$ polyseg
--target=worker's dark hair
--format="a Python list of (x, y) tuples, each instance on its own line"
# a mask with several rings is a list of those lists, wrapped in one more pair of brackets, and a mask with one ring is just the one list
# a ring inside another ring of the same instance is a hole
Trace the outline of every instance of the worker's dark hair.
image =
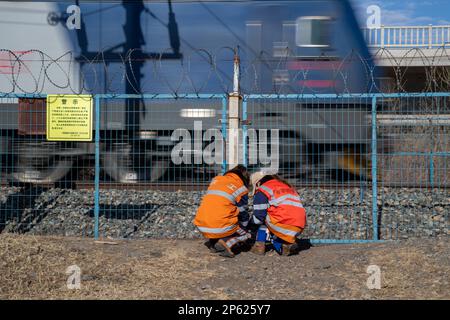
[(224, 175), (232, 173), (236, 174), (242, 181), (244, 185), (248, 188), (250, 183), (250, 175), (246, 167), (242, 165), (238, 165), (232, 169), (227, 171)]
[(259, 183), (261, 185), (271, 180), (277, 180), (291, 188), (295, 189), (289, 182), (279, 176), (274, 174), (275, 175), (267, 175), (262, 178)]

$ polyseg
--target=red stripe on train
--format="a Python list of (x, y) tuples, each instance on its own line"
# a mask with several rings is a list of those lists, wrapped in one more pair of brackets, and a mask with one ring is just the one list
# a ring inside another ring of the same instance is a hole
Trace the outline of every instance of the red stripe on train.
[(289, 62), (288, 63), (288, 69), (291, 70), (338, 70), (347, 67), (349, 63), (343, 63), (339, 61), (291, 61)]
[(332, 80), (301, 80), (303, 81), (298, 81), (298, 84), (301, 86), (313, 88), (326, 88), (335, 87), (337, 83), (336, 81)]

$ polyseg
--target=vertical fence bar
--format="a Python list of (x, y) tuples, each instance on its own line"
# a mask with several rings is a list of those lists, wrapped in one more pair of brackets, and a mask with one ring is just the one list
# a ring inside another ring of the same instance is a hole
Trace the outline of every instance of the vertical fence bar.
[(242, 112), (243, 127), (242, 125), (243, 133), (243, 165), (247, 167), (248, 165), (248, 160), (247, 149), (248, 151), (247, 144), (247, 101), (245, 98), (243, 101), (242, 107), (243, 113)]
[(222, 127), (223, 142), (222, 153), (222, 174), (224, 174), (227, 170), (227, 109), (228, 101), (227, 97), (223, 97), (222, 100), (222, 119), (221, 117)]
[(371, 158), (372, 190), (372, 218), (373, 236), (373, 240), (378, 240), (378, 215), (377, 192), (377, 132), (377, 100), (376, 96), (372, 96), (372, 108), (371, 117), (372, 121), (371, 148)]
[(433, 27), (431, 23), (428, 28), (428, 48), (431, 49), (433, 44)]
[(434, 155), (433, 152), (430, 152), (430, 157), (429, 162), (430, 160), (429, 167), (429, 181), (431, 188), (434, 188), (434, 158), (433, 160)]
[(94, 207), (94, 238), (97, 239), (99, 238), (99, 195), (100, 163), (100, 98), (97, 96), (95, 96), (95, 175)]

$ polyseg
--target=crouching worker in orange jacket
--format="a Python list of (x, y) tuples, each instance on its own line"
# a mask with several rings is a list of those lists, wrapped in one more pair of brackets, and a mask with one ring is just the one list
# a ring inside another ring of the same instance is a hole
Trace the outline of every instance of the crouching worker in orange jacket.
[(249, 222), (248, 229), (256, 231), (255, 242), (250, 252), (258, 254), (264, 254), (266, 250), (266, 241), (270, 241), (277, 252), (283, 255), (290, 255), (296, 253), (298, 250), (296, 239), (299, 234), (303, 232), (306, 224), (306, 213), (299, 196), (295, 189), (287, 182), (276, 175), (267, 175), (262, 172), (258, 172), (251, 175), (251, 182), (253, 186), (253, 215)]
[(201, 233), (209, 240), (206, 244), (212, 252), (217, 252), (221, 255), (227, 257), (234, 257), (235, 253), (231, 250), (236, 244), (245, 242), (252, 236), (240, 227), (247, 227), (249, 216), (247, 211), (248, 201), (248, 189), (250, 177), (246, 167), (239, 165), (220, 176), (215, 177), (210, 184), (193, 221)]

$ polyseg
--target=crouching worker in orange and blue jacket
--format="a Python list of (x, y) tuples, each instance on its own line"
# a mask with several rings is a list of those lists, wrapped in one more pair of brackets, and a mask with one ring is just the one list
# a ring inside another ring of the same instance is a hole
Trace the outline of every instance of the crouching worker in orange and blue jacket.
[(298, 249), (296, 240), (298, 235), (302, 233), (306, 224), (306, 212), (299, 196), (295, 189), (287, 182), (276, 175), (267, 175), (262, 172), (252, 173), (251, 180), (253, 187), (252, 193), (254, 193), (253, 202), (253, 215), (250, 221), (248, 228), (256, 231), (255, 243), (250, 251), (257, 254), (264, 254), (266, 250), (266, 241), (270, 241), (277, 252), (283, 255), (290, 255), (296, 253)]
[(232, 249), (236, 244), (245, 242), (252, 236), (240, 227), (245, 227), (248, 225), (249, 215), (247, 210), (248, 202), (248, 189), (250, 177), (246, 167), (239, 165), (221, 176), (218, 176), (213, 179), (199, 207), (195, 218), (193, 222), (199, 230), (208, 240), (206, 244), (212, 252), (218, 252), (221, 256), (234, 257), (235, 254)]

